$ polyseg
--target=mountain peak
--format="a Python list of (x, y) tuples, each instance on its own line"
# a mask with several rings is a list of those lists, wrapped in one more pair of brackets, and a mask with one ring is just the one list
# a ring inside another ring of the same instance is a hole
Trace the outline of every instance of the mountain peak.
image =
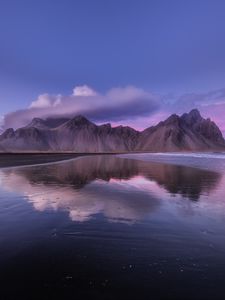
[(36, 118), (33, 118), (31, 122), (25, 127), (28, 128), (34, 127), (40, 129), (47, 129), (48, 127), (43, 119), (35, 117)]
[(197, 119), (198, 118), (202, 118), (200, 113), (198, 109), (193, 109), (187, 114), (190, 116)]
[(179, 120), (179, 116), (175, 114), (173, 114), (167, 118), (164, 122), (166, 125), (177, 123)]
[(44, 120), (40, 118), (35, 117), (35, 118), (32, 119), (31, 123), (44, 123)]
[(12, 138), (15, 134), (14, 129), (13, 128), (9, 128), (5, 130), (0, 137), (0, 141), (2, 139)]
[(87, 119), (87, 118), (82, 115), (78, 115), (76, 116), (71, 119), (70, 120), (69, 122), (74, 125), (80, 125), (78, 126), (87, 125), (94, 124)]
[(87, 118), (82, 115), (78, 115), (74, 117), (70, 120), (77, 122), (82, 123), (90, 123), (90, 122)]
[(44, 120), (40, 118), (36, 117), (32, 119), (32, 121), (43, 122)]
[(202, 120), (203, 120), (203, 119), (198, 109), (193, 109), (188, 113), (184, 113), (181, 117), (182, 120), (189, 125), (192, 125)]
[(85, 117), (81, 115), (78, 115), (74, 117), (68, 121), (64, 124), (61, 126), (72, 129), (74, 128), (89, 127), (91, 125), (95, 126), (95, 124), (91, 122)]

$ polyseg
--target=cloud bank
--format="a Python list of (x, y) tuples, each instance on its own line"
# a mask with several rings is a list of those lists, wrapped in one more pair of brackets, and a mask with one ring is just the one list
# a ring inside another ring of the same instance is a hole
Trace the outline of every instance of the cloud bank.
[(123, 88), (115, 88), (111, 89), (104, 94), (99, 93), (86, 85), (74, 87), (72, 95), (55, 95), (45, 94), (39, 95), (37, 99), (31, 102), (28, 108), (10, 113), (4, 116), (3, 130), (10, 127), (15, 128), (27, 125), (34, 117), (46, 118), (57, 117), (72, 117), (76, 115), (81, 114), (96, 122), (117, 122), (135, 118), (149, 116), (159, 109), (160, 105), (160, 102), (157, 96), (141, 89), (132, 86), (128, 86)]
[(96, 91), (87, 85), (73, 87), (71, 95), (51, 95), (47, 93), (40, 95), (25, 109), (20, 110), (7, 114), (0, 121), (0, 125), (3, 130), (11, 127), (15, 129), (26, 125), (35, 117), (43, 118), (72, 117), (76, 115), (81, 114), (85, 116), (96, 123), (111, 122), (114, 127), (121, 124), (130, 126), (140, 130), (150, 126), (154, 125), (163, 120), (173, 113), (181, 114), (195, 108), (199, 109), (203, 117), (210, 118), (217, 124), (225, 136), (225, 120), (224, 116), (225, 110), (225, 88), (207, 92), (208, 93), (192, 93), (175, 96), (173, 94), (163, 95), (157, 95), (133, 86), (129, 86), (122, 88), (112, 88), (103, 94)]

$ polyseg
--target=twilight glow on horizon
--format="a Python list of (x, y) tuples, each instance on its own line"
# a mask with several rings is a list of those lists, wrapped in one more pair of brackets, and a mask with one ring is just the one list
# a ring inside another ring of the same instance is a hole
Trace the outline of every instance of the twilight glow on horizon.
[(72, 116), (82, 114), (97, 123), (111, 122), (115, 126), (121, 124), (140, 129), (153, 125), (174, 113), (181, 114), (197, 107), (204, 117), (211, 117), (217, 124), (225, 135), (225, 0), (200, 0), (196, 1), (130, 0), (115, 1), (67, 0), (31, 1), (25, 0), (0, 0), (0, 121), (2, 129), (10, 127), (17, 128), (25, 125), (34, 117)]

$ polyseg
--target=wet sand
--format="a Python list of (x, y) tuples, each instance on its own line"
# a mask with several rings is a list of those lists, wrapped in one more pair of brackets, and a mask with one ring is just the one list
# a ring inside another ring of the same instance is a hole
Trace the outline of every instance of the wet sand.
[(28, 165), (39, 164), (55, 162), (65, 160), (71, 159), (82, 156), (89, 155), (95, 155), (97, 154), (85, 153), (0, 153), (0, 168), (18, 166)]

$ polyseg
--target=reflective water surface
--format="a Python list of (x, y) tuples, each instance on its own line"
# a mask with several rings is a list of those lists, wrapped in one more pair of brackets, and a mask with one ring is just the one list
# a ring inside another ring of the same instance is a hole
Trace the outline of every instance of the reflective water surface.
[[(0, 170), (0, 269), (1, 291), (3, 299), (18, 299), (19, 295), (28, 299), (50, 299), (57, 296), (75, 299), (85, 296), (97, 297), (101, 299), (224, 299), (225, 291), (225, 176), (222, 168), (205, 168), (205, 162), (202, 168), (192, 167), (179, 163), (160, 162), (140, 160), (141, 156), (136, 155), (130, 158), (105, 155), (83, 157), (69, 161), (51, 164), (3, 169)], [(213, 165), (213, 158), (207, 158), (207, 163)], [(202, 163), (202, 157), (196, 158)]]

